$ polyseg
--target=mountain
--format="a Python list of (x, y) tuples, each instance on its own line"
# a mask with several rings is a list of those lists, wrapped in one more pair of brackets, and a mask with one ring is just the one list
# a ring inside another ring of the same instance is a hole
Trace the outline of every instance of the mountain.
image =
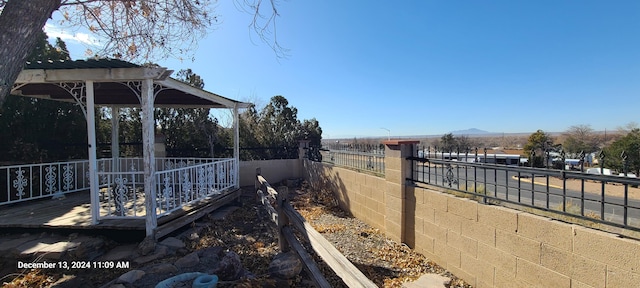
[(471, 129), (452, 131), (453, 132), (449, 132), (454, 135), (474, 135), (489, 134), (493, 134), (490, 132), (486, 131), (475, 128), (469, 128)]

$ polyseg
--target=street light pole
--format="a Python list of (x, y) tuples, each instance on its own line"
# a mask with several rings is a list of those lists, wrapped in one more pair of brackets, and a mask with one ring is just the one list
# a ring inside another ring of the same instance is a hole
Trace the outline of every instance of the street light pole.
[(385, 130), (388, 132), (388, 140), (390, 140), (390, 130), (386, 128), (381, 128), (383, 127), (379, 128)]

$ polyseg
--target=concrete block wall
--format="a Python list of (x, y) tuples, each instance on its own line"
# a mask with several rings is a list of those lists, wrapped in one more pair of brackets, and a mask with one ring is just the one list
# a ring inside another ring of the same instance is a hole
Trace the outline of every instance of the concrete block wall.
[(457, 197), (431, 189), (416, 187), (407, 187), (406, 231), (405, 242), (411, 247), (476, 287), (640, 287), (640, 241), (620, 238), (616, 235), (498, 206), (484, 205), (472, 200)]
[(326, 164), (305, 160), (304, 163), (305, 170), (304, 177), (312, 186), (317, 191), (323, 189), (327, 189), (333, 192), (342, 209), (349, 212), (355, 217), (376, 228), (384, 232), (385, 226), (385, 210), (386, 204), (385, 196), (386, 182), (384, 178)]
[(302, 178), (302, 167), (301, 160), (297, 159), (276, 159), (272, 160), (241, 161), (239, 164), (240, 172), (240, 186), (253, 186), (255, 182), (255, 178), (256, 168), (260, 167), (263, 175), (269, 182), (274, 184), (291, 178)]
[(499, 206), (481, 204), (475, 201), (440, 192), (434, 187), (416, 187), (405, 181), (410, 164), (405, 158), (413, 149), (412, 141), (388, 141), (385, 157), (385, 179), (343, 168), (308, 161), (304, 161), (304, 177), (313, 185), (334, 191), (343, 209), (372, 226), (379, 229), (392, 239), (403, 242), (475, 287), (565, 287), (569, 288), (608, 287), (640, 287), (640, 241), (620, 238), (616, 235)]
[(405, 165), (405, 157), (412, 155), (412, 150), (413, 144), (417, 144), (417, 141), (395, 140), (383, 141), (385, 145), (385, 177), (386, 183), (385, 200), (386, 204), (385, 211), (385, 230), (388, 237), (397, 242), (403, 242), (407, 224), (406, 221), (412, 221), (405, 215), (407, 202), (406, 195), (406, 178), (411, 174), (411, 170), (409, 166)]

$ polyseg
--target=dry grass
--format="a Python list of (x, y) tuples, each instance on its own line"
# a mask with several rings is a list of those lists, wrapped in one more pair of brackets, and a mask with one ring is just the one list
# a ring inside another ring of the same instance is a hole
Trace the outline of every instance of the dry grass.
[(2, 287), (7, 288), (37, 287), (47, 287), (55, 282), (55, 278), (50, 275), (45, 274), (42, 270), (38, 269), (33, 269), (21, 274), (7, 275), (8, 276), (14, 276), (14, 278), (11, 282), (3, 283)]
[(320, 233), (335, 233), (337, 232), (346, 230), (348, 228), (343, 224), (328, 224), (324, 225), (318, 225), (313, 227)]

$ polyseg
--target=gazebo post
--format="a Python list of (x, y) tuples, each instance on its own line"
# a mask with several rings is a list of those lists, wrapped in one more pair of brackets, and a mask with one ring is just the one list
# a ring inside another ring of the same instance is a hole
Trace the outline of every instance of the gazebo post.
[(97, 174), (96, 132), (95, 125), (95, 113), (94, 90), (93, 80), (87, 80), (85, 93), (86, 97), (86, 112), (88, 136), (88, 146), (89, 166), (90, 188), (91, 219), (92, 226), (98, 224), (98, 220), (100, 211), (99, 198), (98, 190), (99, 186)]
[(112, 171), (123, 172), (120, 170), (119, 153), (119, 115), (120, 109), (116, 106), (111, 106), (111, 124), (112, 128), (111, 139), (111, 148), (113, 168)]
[(155, 238), (155, 234), (157, 226), (155, 178), (155, 143), (154, 139), (155, 131), (154, 106), (154, 96), (153, 79), (144, 79), (142, 82), (141, 101), (142, 109), (142, 127), (143, 149), (144, 175), (145, 208), (146, 228), (146, 236), (150, 238)]
[(239, 118), (238, 103), (234, 103), (233, 111), (234, 141), (234, 170), (235, 188), (239, 188)]

